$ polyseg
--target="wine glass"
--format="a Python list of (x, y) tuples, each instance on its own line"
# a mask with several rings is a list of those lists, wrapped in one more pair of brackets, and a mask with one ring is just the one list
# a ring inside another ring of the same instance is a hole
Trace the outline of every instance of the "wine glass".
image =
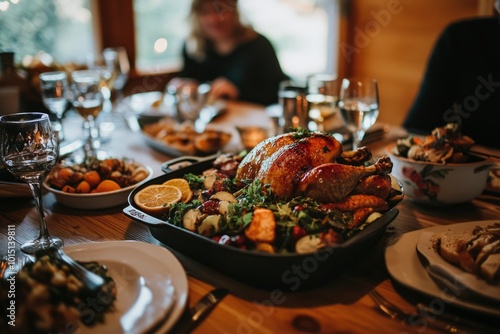
[(352, 133), (353, 141), (352, 149), (355, 150), (359, 147), (360, 143), (364, 136), (366, 131), (374, 124), (377, 119), (379, 112), (379, 103), (378, 84), (375, 79), (367, 78), (360, 79), (352, 78), (343, 78), (341, 85), (340, 92), (339, 107), (342, 117), (347, 128)]
[(47, 224), (44, 212), (41, 188), (43, 179), (57, 163), (59, 145), (55, 133), (51, 128), (51, 123), (47, 114), (39, 112), (30, 112), (7, 115), (0, 117), (0, 155), (3, 163), (9, 172), (29, 185), (37, 207), (40, 229), (39, 237), (21, 245), (21, 250), (28, 254), (34, 254), (39, 250), (53, 247), (60, 248), (63, 244), (61, 239), (49, 236)]
[(187, 121), (193, 123), (197, 132), (203, 132), (206, 125), (208, 123), (206, 119), (200, 118), (200, 113), (207, 103), (207, 99), (210, 89), (210, 85), (206, 84), (199, 84), (194, 80), (192, 81), (187, 81), (176, 90), (176, 98), (177, 116), (179, 121)]
[(115, 76), (116, 76), (114, 65), (107, 60), (105, 60), (103, 56), (99, 55), (91, 54), (87, 54), (87, 65), (88, 69), (98, 71), (101, 77), (101, 89), (103, 96), (106, 101), (111, 101), (111, 92), (113, 88)]
[(53, 72), (45, 72), (40, 74), (39, 76), (41, 91), (42, 101), (49, 111), (55, 115), (57, 119), (57, 123), (52, 125), (53, 130), (57, 133), (58, 140), (62, 142), (65, 138), (62, 122), (64, 113), (67, 107), (69, 98), (69, 92), (67, 76), (66, 72), (62, 71), (57, 71)]
[(122, 100), (123, 96), (123, 89), (127, 81), (130, 70), (130, 65), (125, 47), (112, 47), (103, 49), (103, 57), (106, 64), (108, 68), (112, 69), (113, 79), (110, 83), (110, 89), (114, 91), (116, 96), (115, 97), (116, 102), (118, 103)]
[(338, 83), (336, 75), (319, 73), (321, 74), (315, 74), (310, 76), (307, 81), (307, 94), (306, 99), (308, 103), (308, 116), (316, 125), (318, 131), (324, 132), (325, 128), (324, 124), (326, 120), (330, 118), (336, 114), (338, 109)]
[(96, 120), (103, 107), (104, 98), (101, 89), (101, 77), (99, 72), (95, 70), (81, 70), (72, 72), (71, 76), (72, 80), (73, 106), (78, 113), (85, 121), (88, 129), (87, 136), (86, 155), (94, 157), (97, 156), (97, 151), (101, 145), (99, 131), (96, 125)]

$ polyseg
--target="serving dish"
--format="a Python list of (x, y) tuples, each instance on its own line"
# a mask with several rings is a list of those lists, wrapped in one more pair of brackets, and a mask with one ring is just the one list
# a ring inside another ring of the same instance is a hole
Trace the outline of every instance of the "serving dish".
[(97, 261), (108, 268), (108, 272), (117, 284), (116, 311), (106, 315), (104, 323), (89, 328), (81, 326), (82, 333), (150, 333), (164, 333), (170, 330), (182, 314), (187, 303), (188, 289), (187, 276), (182, 266), (172, 253), (165, 248), (143, 242), (133, 241), (106, 241), (65, 246), (64, 251), (75, 260), (84, 261)]
[(417, 250), (417, 244), (422, 234), (426, 232), (438, 232), (444, 230), (456, 231), (466, 229), (472, 229), (476, 225), (484, 227), (493, 224), (497, 220), (487, 220), (485, 221), (474, 221), (450, 225), (432, 227), (403, 234), (397, 241), (386, 248), (385, 255), (385, 260), (387, 269), (391, 277), (399, 284), (433, 298), (437, 301), (441, 301), (443, 307), (450, 305), (462, 308), (470, 311), (487, 314), (491, 316), (500, 317), (500, 308), (498, 308), (498, 303), (490, 303), (486, 302), (482, 299), (466, 298), (465, 293), (461, 295), (454, 294), (450, 289), (439, 284), (430, 276), (426, 269), (427, 263), (422, 263)]
[(148, 124), (146, 128), (142, 127), (142, 136), (146, 143), (153, 148), (163, 153), (172, 157), (178, 157), (187, 155), (204, 156), (213, 154), (221, 149), (230, 142), (232, 136), (229, 132), (212, 129), (205, 129), (202, 131), (198, 131), (195, 126), (162, 121)]
[(91, 210), (105, 209), (115, 207), (126, 203), (130, 192), (139, 185), (150, 180), (153, 176), (153, 171), (151, 167), (142, 165), (148, 172), (146, 178), (136, 184), (131, 185), (117, 190), (97, 193), (70, 193), (55, 189), (48, 184), (47, 179), (43, 182), (43, 187), (49, 192), (53, 193), (59, 203), (68, 207), (76, 209)]
[(390, 144), (386, 150), (387, 154), (393, 163), (393, 167), (392, 174), (405, 185), (405, 196), (415, 202), (436, 206), (440, 206), (467, 202), (473, 199), (483, 192), (487, 184), (489, 172), (495, 165), (491, 160), (477, 156), (471, 156), (474, 158), (470, 162), (458, 163), (437, 163), (418, 161), (411, 159), (398, 156), (392, 153), (394, 144)]
[[(141, 210), (134, 201), (135, 194), (150, 185), (163, 183), (174, 178), (182, 178), (186, 173), (200, 174), (212, 166), (214, 158), (203, 160), (154, 178), (143, 184), (132, 191), (129, 196), (129, 205), (122, 211), (129, 217), (148, 226), (153, 236), (166, 245), (192, 258), (208, 265), (218, 271), (246, 284), (266, 289), (281, 289), (289, 291), (301, 290), (317, 286), (330, 280), (337, 274), (343, 271), (363, 255), (370, 247), (374, 245), (383, 234), (387, 225), (399, 214), (398, 210), (393, 207), (361, 232), (336, 247), (327, 247), (316, 252), (303, 254), (291, 253), (268, 253), (244, 250), (219, 244), (210, 239), (164, 221), (148, 214)], [(176, 164), (182, 162), (177, 158)]]

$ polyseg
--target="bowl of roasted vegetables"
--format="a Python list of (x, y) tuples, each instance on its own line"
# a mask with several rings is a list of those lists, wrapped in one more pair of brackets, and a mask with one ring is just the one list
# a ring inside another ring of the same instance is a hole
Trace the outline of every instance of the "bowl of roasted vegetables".
[[(280, 288), (291, 290), (313, 286), (331, 279), (333, 274), (343, 270), (368, 247), (377, 241), (398, 212), (394, 207), (403, 198), (403, 191), (398, 182), (390, 174), (393, 165), (388, 157), (373, 158), (367, 147), (354, 151), (343, 151), (342, 145), (331, 135), (320, 133), (298, 131), (269, 138), (260, 143), (246, 155), (225, 154), (184, 167), (155, 178), (136, 188), (129, 196), (129, 206), (123, 210), (127, 216), (148, 225), (155, 238), (187, 255), (206, 263), (226, 274), (251, 285), (267, 288)], [(158, 199), (163, 196), (164, 200), (147, 202), (150, 197)], [(303, 276), (296, 271), (305, 271)]]
[(415, 202), (436, 206), (469, 202), (483, 192), (487, 183), (489, 171), (494, 165), (493, 161), (470, 152), (475, 143), (473, 139), (462, 134), (460, 130), (456, 124), (451, 123), (442, 127), (434, 129), (430, 135), (424, 137), (411, 135), (405, 138), (398, 139), (395, 143), (390, 145), (387, 149), (389, 155), (394, 164), (392, 174), (404, 184), (406, 197)]
[(66, 206), (77, 209), (94, 210), (114, 207), (126, 203), (129, 193), (140, 184), (145, 182), (152, 178), (152, 169), (149, 167), (128, 158), (110, 158), (104, 159), (90, 158), (80, 163), (74, 163), (70, 164), (62, 163), (57, 165), (47, 177), (43, 184), (44, 188), (55, 195), (57, 201)]

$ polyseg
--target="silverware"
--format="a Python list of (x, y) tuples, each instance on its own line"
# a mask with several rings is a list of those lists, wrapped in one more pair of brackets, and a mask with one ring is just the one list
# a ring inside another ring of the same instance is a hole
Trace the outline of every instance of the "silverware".
[(491, 159), (495, 159), (500, 160), (500, 156), (483, 152), (478, 151), (474, 150), (469, 150), (469, 153), (473, 153), (472, 154), (484, 156)]
[(453, 333), (465, 333), (465, 331), (461, 330), (456, 326), (436, 319), (427, 319), (417, 312), (412, 313), (406, 312), (390, 302), (376, 291), (372, 289), (368, 294), (374, 301), (379, 309), (386, 315), (392, 319), (394, 319), (419, 329), (424, 329), (428, 327), (436, 329), (444, 332)]
[(46, 250), (47, 255), (58, 260), (63, 263), (67, 265), (72, 274), (76, 277), (82, 282), (84, 287), (90, 292), (96, 292), (103, 286), (105, 282), (103, 278), (96, 274), (88, 270), (84, 267), (75, 261), (61, 250), (54, 247), (51, 247)]
[(224, 288), (218, 288), (213, 290), (201, 298), (188, 312), (188, 322), (182, 326), (180, 333), (189, 333), (193, 331), (211, 312), (216, 306), (229, 292), (229, 290)]
[(437, 318), (446, 321), (460, 325), (461, 324), (474, 329), (483, 334), (494, 333), (498, 333), (498, 329), (494, 329), (478, 322), (473, 321), (456, 316), (443, 312), (437, 312), (433, 309), (419, 302), (416, 307), (419, 314), (433, 318)]

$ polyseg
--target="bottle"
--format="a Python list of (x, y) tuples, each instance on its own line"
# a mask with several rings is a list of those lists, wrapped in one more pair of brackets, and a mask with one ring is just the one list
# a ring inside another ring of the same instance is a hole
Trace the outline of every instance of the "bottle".
[(21, 110), (21, 98), (26, 86), (26, 81), (18, 72), (14, 63), (14, 52), (2, 52), (0, 55), (0, 115), (16, 113)]

